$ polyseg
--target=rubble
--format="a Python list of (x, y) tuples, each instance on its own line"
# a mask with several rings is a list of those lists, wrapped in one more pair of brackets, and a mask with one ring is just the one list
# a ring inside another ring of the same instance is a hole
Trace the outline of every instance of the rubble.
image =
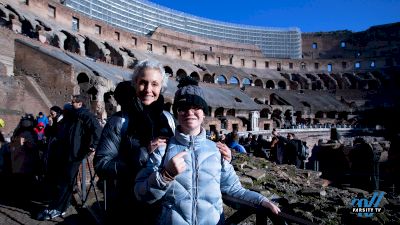
[[(363, 217), (359, 217), (356, 213), (352, 213), (352, 199), (361, 197), (369, 200), (373, 194), (361, 189), (348, 187), (344, 188), (331, 187), (322, 185), (324, 180), (320, 178), (321, 172), (315, 171), (298, 169), (291, 165), (278, 165), (262, 158), (250, 157), (244, 154), (235, 154), (232, 163), (236, 169), (241, 181), (247, 180), (241, 184), (251, 190), (259, 192), (271, 199), (276, 199), (283, 212), (299, 217), (318, 224), (400, 224), (400, 215), (399, 204), (400, 196), (392, 193), (385, 193), (383, 198), (379, 206), (383, 208), (382, 212), (368, 218)], [(244, 220), (241, 224), (255, 224), (255, 214)], [(227, 219), (234, 211), (225, 205), (225, 214)], [(253, 181), (249, 183), (249, 177)]]

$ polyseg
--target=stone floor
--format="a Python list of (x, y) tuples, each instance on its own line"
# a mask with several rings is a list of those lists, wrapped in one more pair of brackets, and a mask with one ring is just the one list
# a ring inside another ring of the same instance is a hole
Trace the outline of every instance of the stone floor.
[(48, 225), (54, 224), (67, 225), (94, 225), (96, 222), (91, 215), (89, 209), (71, 205), (63, 217), (59, 217), (49, 221), (39, 221), (35, 219), (38, 213), (46, 207), (46, 202), (43, 197), (43, 193), (44, 187), (38, 183), (32, 182), (27, 182), (20, 177), (0, 175), (0, 224), (9, 225), (33, 224)]

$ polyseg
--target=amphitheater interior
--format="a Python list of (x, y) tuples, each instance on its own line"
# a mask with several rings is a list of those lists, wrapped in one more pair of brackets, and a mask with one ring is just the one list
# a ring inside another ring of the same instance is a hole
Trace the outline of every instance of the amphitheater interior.
[(259, 45), (214, 39), (174, 30), (161, 26), (156, 27), (146, 34), (131, 31), (100, 19), (94, 18), (68, 6), (68, 1), (36, 0), (22, 1), (0, 0), (0, 116), (8, 122), (5, 132), (12, 132), (23, 113), (48, 112), (50, 106), (68, 103), (72, 94), (82, 94), (88, 97), (87, 104), (102, 121), (119, 109), (113, 97), (113, 91), (119, 82), (130, 79), (132, 69), (139, 60), (154, 59), (160, 61), (169, 77), (168, 89), (165, 93), (165, 108), (170, 111), (178, 80), (185, 76), (194, 77), (204, 89), (210, 109), (204, 125), (207, 129), (264, 132), (277, 128), (315, 128), (331, 126), (348, 127), (386, 125), (390, 124), (384, 113), (377, 113), (377, 119), (365, 120), (365, 112), (397, 108), (399, 103), (400, 23), (378, 25), (361, 32), (354, 32), (346, 30), (326, 32), (300, 33), (301, 43), (299, 47), (300, 57), (268, 57)]

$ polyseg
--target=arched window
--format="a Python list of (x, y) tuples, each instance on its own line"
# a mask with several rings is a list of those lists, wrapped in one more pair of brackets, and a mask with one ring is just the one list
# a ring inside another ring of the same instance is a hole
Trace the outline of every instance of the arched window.
[(243, 86), (250, 86), (251, 84), (251, 80), (247, 78), (244, 78), (242, 82)]
[(205, 74), (203, 77), (203, 82), (208, 83), (214, 83), (214, 81), (211, 75), (209, 74)]
[(220, 84), (227, 84), (227, 80), (225, 76), (223, 75), (219, 75), (217, 78), (217, 83)]
[(179, 69), (177, 72), (177, 80), (179, 80), (184, 77), (188, 75), (187, 74), (183, 69)]
[(223, 117), (224, 108), (222, 107), (216, 109), (214, 114), (216, 118), (217, 117)]
[(278, 84), (278, 88), (281, 89), (286, 89), (286, 83), (283, 81), (279, 81)]
[(230, 80), (230, 84), (235, 85), (239, 85), (239, 81), (237, 77), (233, 76), (232, 76)]
[(168, 66), (164, 66), (165, 73), (170, 77), (173, 77), (173, 70)]
[(272, 80), (268, 80), (266, 83), (266, 88), (269, 89), (275, 89), (275, 84)]
[(77, 77), (78, 84), (89, 82), (89, 77), (84, 73), (80, 73)]
[(260, 113), (260, 118), (268, 118), (268, 115), (271, 114), (270, 110), (266, 108), (265, 108), (261, 110)]
[(227, 112), (227, 116), (231, 116), (235, 117), (235, 109), (229, 109)]
[(263, 82), (259, 79), (257, 79), (257, 81), (256, 79), (254, 83), (256, 87), (261, 87), (262, 89), (263, 85)]
[(196, 80), (199, 81), (200, 81), (200, 78), (198, 73), (197, 72), (193, 72), (190, 74), (190, 78), (191, 77)]

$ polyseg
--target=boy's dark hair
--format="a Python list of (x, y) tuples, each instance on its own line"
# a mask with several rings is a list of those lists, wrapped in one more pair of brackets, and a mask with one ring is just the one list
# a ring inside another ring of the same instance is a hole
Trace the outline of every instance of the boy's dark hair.
[(81, 95), (73, 95), (72, 98), (73, 101), (80, 103), (82, 103), (83, 106), (85, 106), (85, 104), (86, 100), (87, 100), (85, 96)]

